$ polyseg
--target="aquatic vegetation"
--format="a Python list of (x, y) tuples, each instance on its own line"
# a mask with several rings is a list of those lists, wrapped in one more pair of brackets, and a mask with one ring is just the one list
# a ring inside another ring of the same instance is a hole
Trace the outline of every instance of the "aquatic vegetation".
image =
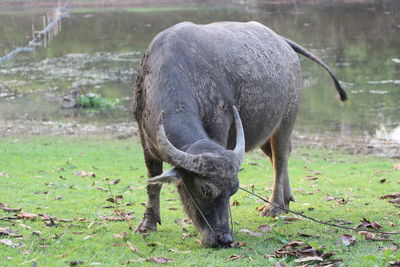
[(99, 109), (112, 108), (116, 106), (120, 103), (120, 99), (114, 99), (101, 97), (100, 95), (93, 93), (88, 93), (84, 95), (80, 95), (77, 99), (77, 103), (78, 102), (80, 108), (95, 109)]

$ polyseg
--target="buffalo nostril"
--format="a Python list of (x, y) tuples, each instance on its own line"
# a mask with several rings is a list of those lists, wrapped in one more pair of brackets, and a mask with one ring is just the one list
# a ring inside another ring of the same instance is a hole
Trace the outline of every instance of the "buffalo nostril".
[(233, 241), (232, 235), (229, 233), (224, 233), (220, 235), (219, 234), (218, 240), (219, 238), (219, 243), (224, 246), (230, 246)]

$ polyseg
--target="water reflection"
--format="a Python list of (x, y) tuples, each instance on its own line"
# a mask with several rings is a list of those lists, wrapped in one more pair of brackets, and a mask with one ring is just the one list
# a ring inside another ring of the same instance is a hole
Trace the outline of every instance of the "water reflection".
[[(208, 1), (199, 8), (141, 12), (75, 12), (63, 25), (63, 30), (47, 49), (38, 51), (35, 57), (29, 54), (21, 55), (14, 61), (0, 68), (0, 121), (17, 119), (92, 122), (103, 122), (130, 121), (129, 100), (135, 69), (150, 40), (160, 31), (178, 22), (188, 20), (199, 23), (227, 20), (244, 21), (255, 20), (267, 25), (279, 33), (301, 44), (319, 56), (335, 70), (349, 93), (349, 101), (344, 104), (335, 99), (335, 90), (329, 76), (320, 68), (302, 57), (304, 87), (296, 129), (301, 132), (320, 133), (338, 133), (344, 137), (359, 135), (375, 136), (399, 141), (398, 137), (400, 106), (400, 65), (398, 60), (400, 53), (400, 29), (392, 26), (400, 24), (400, 2), (360, 5), (276, 6), (269, 6), (260, 1), (242, 1), (242, 6), (207, 6)], [(120, 108), (98, 112), (75, 111), (69, 115), (60, 109), (57, 99), (70, 89), (73, 82), (85, 84), (85, 90), (95, 92), (107, 97), (124, 99)], [(32, 22), (40, 21), (41, 13), (0, 14), (0, 52), (26, 42), (25, 36), (29, 34)]]
[(376, 130), (376, 134), (375, 135), (377, 139), (388, 140), (396, 141), (396, 142), (400, 143), (400, 126), (397, 127), (393, 129), (387, 129), (389, 128), (385, 125), (381, 125), (379, 129)]

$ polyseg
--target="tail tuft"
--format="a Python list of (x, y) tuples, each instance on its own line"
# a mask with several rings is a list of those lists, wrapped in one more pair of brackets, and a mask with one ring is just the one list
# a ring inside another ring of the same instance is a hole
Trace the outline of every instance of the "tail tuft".
[(332, 80), (334, 80), (335, 86), (337, 91), (338, 91), (340, 98), (340, 100), (344, 102), (345, 101), (348, 99), (347, 96), (347, 94), (343, 88), (340, 84), (340, 83), (336, 78), (336, 77)]

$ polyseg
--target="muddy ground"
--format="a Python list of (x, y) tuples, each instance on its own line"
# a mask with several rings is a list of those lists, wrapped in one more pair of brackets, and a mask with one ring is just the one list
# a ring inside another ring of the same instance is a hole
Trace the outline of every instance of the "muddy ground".
[[(105, 138), (122, 139), (134, 138), (139, 141), (137, 126), (135, 122), (104, 125), (94, 124), (61, 123), (49, 121), (45, 122), (21, 120), (15, 121), (4, 121), (0, 122), (0, 138), (9, 137), (15, 137), (52, 136), (69, 136), (96, 137), (101, 136)], [(385, 140), (375, 140), (365, 137), (342, 137), (338, 135), (330, 134), (306, 134), (295, 131), (292, 136), (292, 139), (294, 147), (325, 148), (335, 150), (344, 151), (350, 154), (357, 154), (372, 155), (389, 158), (400, 159), (400, 144)]]

